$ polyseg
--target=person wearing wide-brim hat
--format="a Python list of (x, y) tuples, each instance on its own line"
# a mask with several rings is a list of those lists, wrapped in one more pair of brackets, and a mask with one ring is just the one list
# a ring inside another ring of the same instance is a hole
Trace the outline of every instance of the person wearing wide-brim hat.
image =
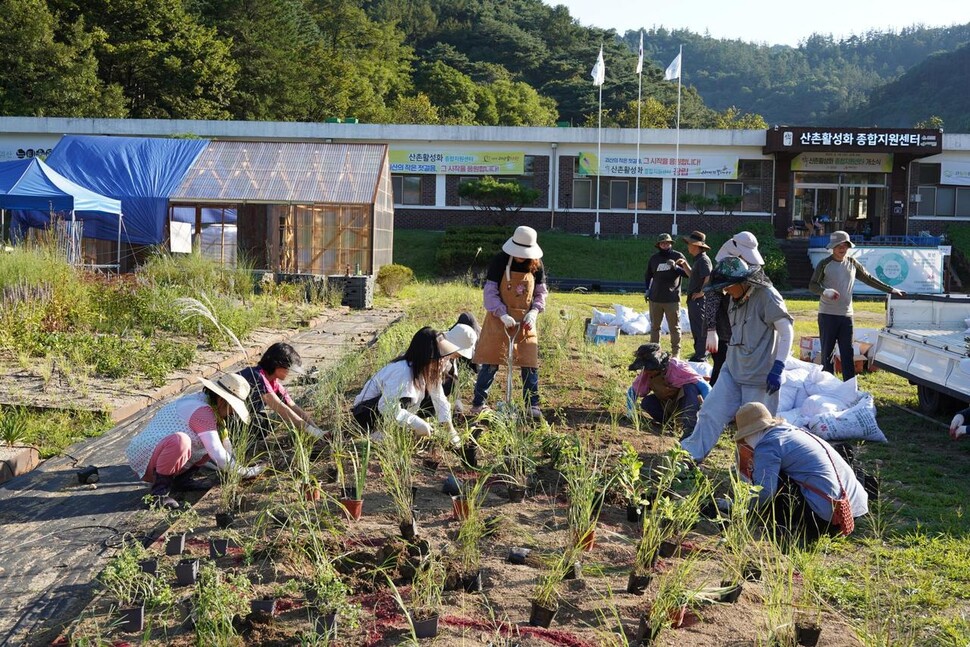
[(726, 292), (731, 300), (728, 308), (731, 330), (731, 335), (724, 365), (717, 381), (701, 408), (693, 434), (682, 440), (681, 444), (697, 463), (706, 458), (742, 403), (761, 402), (772, 412), (776, 411), (785, 362), (790, 353), (793, 336), (792, 318), (782, 297), (760, 269), (750, 267), (739, 257), (730, 257), (718, 263), (705, 290)]
[(788, 529), (793, 535), (811, 539), (823, 534), (848, 534), (853, 529), (840, 526), (838, 518), (833, 516), (833, 501), (847, 497), (853, 520), (868, 513), (868, 497), (863, 485), (858, 480), (853, 469), (830, 444), (806, 430), (774, 417), (761, 402), (752, 402), (740, 406), (735, 417), (736, 428), (735, 441), (738, 447), (739, 469), (755, 485), (761, 487), (757, 500), (764, 505), (771, 503), (775, 522)]
[(380, 369), (368, 380), (355, 398), (351, 412), (358, 425), (379, 440), (383, 433), (380, 427), (383, 421), (390, 421), (410, 428), (416, 436), (432, 436), (433, 426), (421, 417), (419, 408), (424, 399), (429, 396), (443, 434), (455, 447), (462, 442), (453, 425), (451, 405), (442, 387), (443, 369), (455, 355), (467, 352), (474, 344), (474, 335), (467, 335), (463, 325), (462, 329), (441, 333), (429, 327), (420, 328), (412, 337), (407, 350)]
[(542, 417), (539, 402), (537, 320), (538, 314), (544, 311), (547, 292), (541, 249), (538, 244), (536, 230), (527, 226), (519, 226), (492, 259), (486, 271), (483, 298), (486, 315), (472, 361), (479, 366), (470, 413), (477, 416), (486, 410), (488, 394), (499, 366), (508, 364), (509, 335), (512, 335), (512, 366), (520, 368), (523, 384), (523, 397), (527, 414), (535, 418)]
[(223, 374), (213, 380), (198, 378), (203, 386), (202, 391), (183, 396), (159, 409), (141, 431), (133, 437), (126, 449), (126, 456), (131, 467), (141, 480), (151, 483), (151, 494), (155, 503), (164, 507), (176, 508), (180, 505), (171, 495), (172, 490), (193, 489), (196, 485), (188, 479), (198, 466), (211, 461), (220, 470), (238, 470), (244, 478), (251, 478), (263, 471), (261, 466), (249, 467), (237, 464), (230, 452), (226, 431), (227, 421), (234, 415), (245, 424), (251, 420), (246, 401), (250, 393), (250, 385), (238, 374)]
[(832, 254), (821, 260), (815, 268), (809, 286), (810, 291), (820, 297), (818, 321), (822, 367), (825, 372), (834, 373), (833, 352), (838, 344), (843, 380), (847, 381), (855, 376), (853, 341), (853, 317), (852, 294), (856, 279), (875, 289), (900, 297), (905, 293), (872, 276), (855, 258), (847, 255), (849, 249), (855, 246), (847, 232), (839, 230), (831, 233), (827, 249), (831, 250)]
[(681, 336), (679, 317), (680, 311), (680, 289), (682, 278), (688, 275), (689, 266), (683, 254), (672, 249), (673, 239), (668, 233), (662, 233), (656, 238), (655, 246), (658, 251), (650, 257), (645, 273), (645, 300), (649, 303), (650, 333), (650, 342), (659, 344), (661, 332), (662, 322), (666, 317), (671, 343), (671, 353), (675, 358), (679, 355)]
[[(445, 339), (455, 344), (459, 349), (442, 364), (442, 388), (444, 395), (454, 402), (453, 413), (464, 413), (464, 405), (458, 394), (451, 398), (458, 386), (460, 366), (464, 365), (477, 375), (478, 367), (471, 361), (477, 344), (480, 329), (474, 316), (468, 312), (462, 312), (454, 326), (442, 334)], [(421, 404), (419, 412), (425, 414), (433, 409), (433, 403), (430, 396), (426, 396)]]
[(701, 362), (706, 361), (707, 356), (706, 341), (706, 330), (704, 318), (705, 310), (705, 295), (703, 288), (709, 281), (714, 266), (706, 253), (710, 248), (706, 243), (706, 235), (699, 231), (694, 231), (681, 239), (688, 245), (688, 252), (693, 259), (687, 269), (688, 283), (686, 291), (688, 317), (694, 348), (690, 361)]
[(699, 409), (710, 388), (701, 375), (697, 373), (689, 363), (677, 359), (662, 351), (659, 344), (649, 343), (640, 346), (634, 354), (634, 360), (629, 366), (630, 371), (640, 371), (628, 391), (628, 409), (632, 416), (633, 403), (640, 397), (640, 407), (658, 426), (676, 419), (685, 434), (693, 430)]

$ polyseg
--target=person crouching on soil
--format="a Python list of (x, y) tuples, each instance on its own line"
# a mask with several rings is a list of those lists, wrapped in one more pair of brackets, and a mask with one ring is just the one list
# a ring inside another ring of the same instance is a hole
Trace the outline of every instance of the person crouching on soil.
[(693, 430), (703, 398), (710, 392), (710, 387), (698, 373), (687, 362), (671, 357), (668, 353), (662, 352), (659, 344), (649, 343), (640, 346), (635, 353), (635, 360), (630, 364), (629, 370), (641, 370), (630, 388), (632, 397), (641, 397), (640, 406), (659, 426), (674, 418), (679, 422), (686, 434), (690, 434)]
[(743, 404), (737, 412), (735, 441), (738, 445), (739, 471), (755, 485), (760, 487), (758, 502), (770, 510), (775, 522), (795, 537), (813, 540), (822, 535), (850, 534), (854, 527), (854, 520), (868, 513), (868, 497), (863, 485), (857, 479), (854, 471), (830, 444), (805, 429), (791, 425), (782, 419), (772, 417), (765, 405), (759, 402)]
[(314, 425), (306, 412), (298, 406), (283, 385), (283, 381), (293, 372), (301, 371), (302, 358), (290, 344), (279, 342), (273, 344), (264, 352), (256, 366), (246, 368), (238, 373), (251, 387), (248, 404), (252, 413), (252, 423), (264, 443), (273, 429), (266, 412), (268, 407), (290, 425), (304, 430), (320, 440), (326, 433)]
[(432, 435), (432, 426), (409, 408), (416, 411), (425, 396), (430, 396), (439, 424), (443, 427), (450, 442), (457, 447), (462, 442), (453, 425), (451, 406), (442, 388), (442, 368), (453, 355), (465, 349), (429, 327), (424, 327), (416, 332), (404, 354), (396, 358), (373, 375), (355, 398), (352, 413), (357, 423), (368, 432), (375, 432), (381, 416), (386, 416), (399, 424), (410, 427), (417, 436), (427, 437)]
[(731, 257), (720, 262), (712, 274), (711, 282), (704, 290), (723, 290), (731, 296), (729, 308), (731, 335), (724, 365), (717, 381), (700, 410), (693, 433), (681, 441), (682, 447), (689, 452), (694, 461), (700, 462), (708, 455), (740, 406), (748, 402), (762, 402), (773, 414), (777, 409), (785, 362), (790, 352), (793, 336), (792, 318), (788, 312), (784, 300), (761, 270), (752, 270), (741, 258)]
[(537, 242), (537, 232), (528, 226), (519, 226), (492, 260), (487, 270), (483, 298), (486, 315), (481, 335), (472, 361), (480, 365), (470, 414), (477, 416), (487, 409), (486, 400), (499, 365), (507, 365), (509, 340), (506, 332), (514, 331), (512, 366), (520, 367), (523, 383), (523, 398), (528, 407), (526, 411), (532, 418), (540, 418), (538, 376), (538, 347), (536, 329), (537, 315), (544, 310), (547, 291), (541, 258), (543, 253)]
[(251, 419), (245, 402), (251, 392), (248, 383), (237, 374), (223, 374), (215, 381), (199, 378), (204, 387), (202, 391), (183, 396), (159, 409), (147, 424), (130, 442), (125, 452), (131, 467), (141, 480), (152, 484), (150, 492), (156, 504), (170, 508), (179, 508), (178, 502), (170, 496), (175, 489), (193, 489), (189, 478), (199, 466), (211, 460), (219, 470), (238, 470), (244, 478), (253, 478), (263, 470), (262, 466), (243, 467), (235, 463), (227, 432), (227, 422), (233, 413), (246, 425)]
[[(470, 313), (464, 312), (459, 318), (457, 323), (450, 329), (443, 333), (445, 338), (461, 349), (447, 358), (442, 364), (442, 388), (445, 396), (451, 399), (454, 392), (455, 394), (453, 409), (455, 413), (463, 413), (464, 406), (457, 393), (460, 366), (464, 365), (476, 375), (479, 367), (471, 362), (479, 334), (476, 321)], [(426, 396), (422, 401), (419, 411), (420, 415), (429, 415), (433, 410), (433, 403), (430, 396)]]

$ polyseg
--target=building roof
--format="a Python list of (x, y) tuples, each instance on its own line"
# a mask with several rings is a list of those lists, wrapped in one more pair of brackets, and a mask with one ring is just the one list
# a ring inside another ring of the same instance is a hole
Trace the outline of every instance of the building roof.
[(385, 168), (388, 148), (386, 144), (345, 144), (242, 141), (213, 141), (193, 164), (177, 191), (171, 195), (171, 201), (214, 202), (255, 202), (281, 204), (295, 203), (372, 204), (381, 175)]

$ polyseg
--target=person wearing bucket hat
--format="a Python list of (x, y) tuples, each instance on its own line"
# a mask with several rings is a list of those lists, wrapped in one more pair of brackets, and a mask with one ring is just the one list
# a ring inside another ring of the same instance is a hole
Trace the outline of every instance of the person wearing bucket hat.
[(784, 300), (760, 269), (749, 267), (740, 257), (729, 257), (717, 263), (706, 291), (724, 290), (730, 297), (728, 311), (731, 334), (725, 360), (718, 379), (701, 408), (693, 433), (680, 442), (697, 463), (708, 455), (742, 403), (761, 402), (772, 412), (776, 411), (785, 362), (790, 353), (793, 336), (792, 317), (788, 312)]
[(267, 407), (273, 411), (285, 422), (295, 427), (303, 429), (318, 439), (324, 438), (326, 434), (313, 423), (308, 413), (295, 402), (283, 384), (291, 372), (301, 372), (302, 359), (294, 347), (286, 342), (278, 342), (269, 346), (264, 352), (256, 366), (248, 367), (238, 372), (250, 386), (250, 394), (247, 402), (253, 418), (253, 425), (262, 442), (268, 450), (267, 437), (272, 431), (272, 426), (266, 412)]
[(645, 273), (645, 300), (649, 303), (650, 339), (651, 343), (660, 343), (662, 320), (666, 318), (671, 340), (671, 354), (675, 357), (679, 355), (681, 336), (679, 319), (680, 309), (680, 288), (682, 278), (688, 275), (689, 266), (683, 254), (672, 249), (673, 239), (668, 233), (662, 233), (657, 237), (655, 245), (658, 251), (650, 257)]
[[(710, 382), (712, 386), (716, 383), (725, 360), (731, 332), (728, 313), (729, 298), (718, 290), (705, 292), (704, 305), (704, 325), (706, 333), (706, 351), (712, 354), (713, 366)], [(736, 234), (722, 245), (714, 259), (715, 264), (729, 257), (741, 257), (751, 269), (760, 268), (765, 262), (759, 251), (757, 238), (750, 232), (743, 231)]]
[(711, 249), (706, 243), (706, 237), (704, 233), (699, 231), (694, 231), (681, 239), (688, 244), (688, 252), (694, 258), (686, 270), (689, 278), (686, 291), (688, 316), (694, 349), (689, 361), (702, 362), (707, 360), (706, 337), (706, 329), (704, 319), (705, 294), (703, 289), (709, 281), (713, 266), (711, 261), (706, 252)]
[(356, 422), (364, 429), (378, 437), (382, 417), (411, 428), (417, 436), (430, 436), (434, 428), (416, 412), (425, 397), (430, 397), (434, 410), (448, 440), (456, 446), (462, 443), (452, 422), (452, 408), (442, 386), (443, 368), (454, 354), (467, 351), (470, 344), (474, 343), (471, 337), (455, 333), (440, 333), (429, 327), (423, 327), (414, 334), (406, 351), (379, 370), (369, 379), (354, 400), (352, 412)]
[(640, 371), (628, 391), (628, 413), (633, 417), (636, 398), (641, 398), (640, 407), (658, 425), (663, 425), (675, 417), (686, 434), (693, 430), (699, 408), (710, 388), (704, 380), (689, 364), (662, 352), (659, 344), (650, 343), (639, 346), (634, 359), (628, 369)]
[[(450, 399), (457, 386), (460, 367), (463, 364), (469, 367), (473, 373), (477, 373), (478, 366), (471, 362), (478, 339), (478, 332), (474, 326), (460, 322), (469, 321), (475, 325), (475, 320), (471, 313), (463, 312), (455, 326), (443, 333), (444, 338), (457, 346), (459, 350), (452, 354), (443, 362), (442, 373), (442, 388), (445, 395)], [(426, 396), (420, 406), (419, 413), (423, 415), (429, 414), (433, 409), (433, 403), (430, 396)], [(464, 406), (460, 398), (454, 397), (453, 413), (462, 413)]]
[[(849, 534), (854, 526), (854, 520), (868, 513), (868, 495), (850, 465), (829, 443), (806, 430), (773, 417), (761, 402), (751, 402), (739, 407), (735, 417), (737, 430), (735, 435), (740, 463), (739, 469), (753, 485), (760, 486), (758, 500), (763, 506), (772, 505), (774, 521), (796, 537), (811, 540), (821, 535)], [(853, 522), (835, 515), (835, 501), (847, 499)]]
[(842, 378), (845, 382), (855, 376), (853, 341), (853, 312), (852, 297), (854, 282), (858, 280), (875, 289), (897, 296), (903, 296), (904, 292), (890, 286), (868, 273), (859, 261), (847, 254), (849, 249), (854, 246), (847, 231), (832, 231), (827, 247), (832, 253), (819, 262), (814, 271), (809, 286), (810, 291), (820, 297), (818, 323), (823, 371), (834, 373), (834, 352), (837, 344), (841, 361)]
[(187, 477), (199, 466), (211, 460), (219, 470), (238, 470), (245, 479), (255, 477), (263, 470), (262, 466), (244, 466), (236, 463), (226, 432), (227, 421), (233, 414), (246, 424), (251, 420), (246, 403), (250, 393), (249, 384), (237, 374), (223, 374), (213, 380), (198, 378), (203, 386), (202, 391), (180, 397), (159, 409), (140, 432), (133, 437), (126, 449), (126, 456), (130, 466), (140, 479), (150, 483), (153, 502), (163, 507), (176, 508), (180, 505), (170, 495), (174, 491), (189, 483)]
[(508, 364), (509, 344), (512, 343), (512, 367), (519, 367), (523, 384), (523, 399), (526, 404), (526, 412), (534, 418), (540, 418), (539, 397), (537, 316), (544, 311), (547, 292), (541, 249), (538, 244), (536, 231), (530, 227), (520, 226), (492, 259), (486, 271), (483, 298), (486, 315), (472, 361), (479, 366), (470, 413), (476, 416), (487, 410), (486, 400), (499, 366)]

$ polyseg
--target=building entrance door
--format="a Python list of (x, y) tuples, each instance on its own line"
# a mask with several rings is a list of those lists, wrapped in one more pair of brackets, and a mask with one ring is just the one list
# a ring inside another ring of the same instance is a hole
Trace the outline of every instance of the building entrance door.
[(793, 204), (793, 220), (816, 235), (824, 235), (836, 230), (844, 230), (855, 236), (866, 239), (872, 236), (884, 234), (888, 223), (888, 211), (886, 173), (817, 173), (795, 173)]

